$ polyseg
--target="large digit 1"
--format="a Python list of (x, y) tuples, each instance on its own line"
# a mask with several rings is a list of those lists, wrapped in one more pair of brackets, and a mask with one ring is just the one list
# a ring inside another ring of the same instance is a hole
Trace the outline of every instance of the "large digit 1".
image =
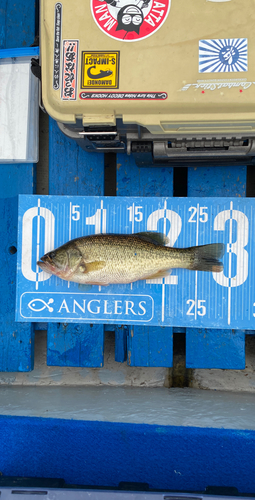
[[(147, 229), (149, 230), (156, 231), (158, 226), (158, 222), (160, 219), (164, 219), (164, 231), (165, 233), (166, 219), (168, 219), (170, 223), (170, 229), (167, 235), (169, 242), (167, 246), (173, 247), (178, 238), (181, 231), (182, 223), (181, 217), (175, 212), (171, 210), (165, 209), (159, 209), (151, 213), (147, 221)], [(170, 275), (165, 278), (165, 284), (178, 284), (178, 276), (172, 276)], [(163, 278), (158, 279), (146, 280), (146, 283), (163, 283)]]
[(97, 209), (96, 213), (92, 216), (88, 217), (86, 217), (86, 224), (89, 225), (94, 225), (95, 227), (95, 234), (106, 233), (106, 212), (107, 210), (103, 208), (103, 200), (101, 200), (101, 208)]
[(40, 258), (39, 252), (40, 240), (40, 218), (42, 217), (45, 221), (44, 248), (44, 254), (48, 252), (54, 248), (54, 240), (55, 218), (52, 212), (48, 209), (40, 206), (40, 200), (38, 200), (38, 207), (33, 207), (27, 210), (23, 216), (22, 223), (22, 256), (21, 261), (22, 273), (27, 280), (36, 282), (41, 281), (45, 281), (49, 279), (51, 275), (40, 270), (33, 271), (32, 266), (32, 256), (33, 234), (33, 219), (37, 216), (36, 255), (36, 261)]
[[(233, 201), (230, 205), (230, 210), (225, 210), (221, 212), (215, 217), (214, 224), (214, 230), (219, 231), (224, 231), (225, 227), (226, 221), (230, 220), (229, 229), (229, 242), (227, 245), (227, 251), (229, 254), (229, 262), (228, 277), (223, 273), (213, 273), (214, 280), (220, 285), (226, 287), (236, 287), (241, 285), (246, 281), (248, 274), (248, 251), (244, 248), (248, 243), (249, 223), (246, 215), (238, 210), (233, 210)], [(231, 277), (231, 268), (232, 264), (231, 259), (231, 254), (235, 254), (237, 261), (237, 269), (236, 276)], [(232, 241), (232, 222), (234, 219), (237, 223), (237, 237), (235, 242)]]

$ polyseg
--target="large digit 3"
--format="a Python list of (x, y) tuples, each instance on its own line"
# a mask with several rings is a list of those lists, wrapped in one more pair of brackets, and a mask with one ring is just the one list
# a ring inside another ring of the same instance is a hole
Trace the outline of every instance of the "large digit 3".
[[(248, 274), (248, 252), (244, 247), (248, 244), (249, 230), (249, 223), (246, 215), (238, 210), (232, 210), (233, 202), (231, 202), (231, 209), (222, 211), (215, 217), (214, 224), (214, 230), (219, 231), (224, 231), (225, 227), (226, 221), (230, 220), (229, 241), (227, 245), (227, 251), (229, 254), (229, 260), (228, 277), (223, 273), (213, 273), (214, 280), (220, 285), (226, 287), (236, 287), (241, 285), (246, 281)], [(235, 276), (231, 278), (231, 254), (235, 254), (237, 261), (237, 271)], [(235, 242), (232, 241), (232, 220), (237, 221), (237, 237)]]

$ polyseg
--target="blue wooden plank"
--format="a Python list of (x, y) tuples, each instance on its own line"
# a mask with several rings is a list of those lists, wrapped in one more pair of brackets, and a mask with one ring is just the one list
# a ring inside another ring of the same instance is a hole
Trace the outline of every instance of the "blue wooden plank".
[[(35, 186), (35, 165), (31, 164), (0, 164), (1, 179), (0, 192), (0, 208), (1, 212), (0, 227), (1, 241), (0, 252), (1, 260), (4, 264), (0, 279), (1, 308), (0, 315), (0, 371), (28, 371), (33, 369), (34, 347), (34, 331), (31, 323), (23, 324), (15, 322), (15, 299), (17, 255), (15, 251), (17, 244), (18, 193), (33, 194)], [(27, 46), (31, 45), (34, 39), (35, 21), (35, 9), (29, 0), (22, 0), (18, 2), (11, 0), (3, 0), (0, 9), (0, 49)]]
[[(104, 184), (104, 156), (100, 154), (95, 155), (87, 153), (78, 146), (73, 140), (69, 140), (59, 129), (55, 121), (50, 118), (49, 123), (49, 193), (61, 195), (98, 195), (103, 194)], [(57, 324), (53, 323), (48, 325), (47, 341), (47, 365), (74, 366), (85, 366), (96, 367), (103, 366), (104, 325), (96, 325), (62, 324)]]
[(121, 325), (122, 326), (115, 326), (114, 330), (115, 332), (115, 361), (118, 362), (125, 362), (127, 359), (127, 337), (129, 333), (129, 327)]
[(78, 146), (74, 140), (69, 140), (59, 129), (56, 122), (50, 118), (49, 121), (49, 194), (68, 195), (102, 195), (104, 188), (104, 154), (93, 154), (85, 152), (82, 148)]
[(192, 167), (188, 167), (188, 196), (193, 197), (197, 196), (224, 197), (228, 196), (245, 197), (246, 193), (246, 184), (247, 166), (232, 166), (230, 167), (200, 167), (196, 168)]
[(123, 154), (117, 154), (117, 187), (116, 191), (118, 196), (173, 196), (173, 168), (169, 167), (137, 167), (133, 157)]
[[(215, 330), (203, 330), (204, 334), (201, 336), (201, 330), (197, 329), (187, 329), (186, 360), (186, 366), (194, 368), (214, 368), (245, 369), (245, 357), (244, 334), (241, 330), (237, 331)], [(216, 167), (200, 167), (196, 168), (192, 167), (188, 167), (188, 196), (214, 196), (241, 197), (246, 195), (246, 182), (247, 170), (246, 166), (237, 166), (227, 167), (220, 166)]]
[[(15, 296), (16, 290), (17, 242), (18, 198), (13, 197), (0, 199), (0, 209), (1, 213), (0, 228), (1, 239), (0, 254), (1, 261), (3, 264), (0, 280), (1, 309), (0, 312), (0, 371), (28, 371), (33, 369), (34, 343), (34, 335), (33, 328), (31, 323), (24, 324), (15, 322)], [(12, 177), (12, 192), (15, 184), (17, 189), (23, 190), (22, 179), (19, 174), (23, 171), (22, 165), (16, 165)], [(3, 191), (6, 179), (10, 175), (9, 168), (5, 165), (0, 165), (0, 170), (2, 182), (0, 188), (0, 192)]]
[(186, 333), (186, 368), (215, 369), (245, 369), (245, 332), (241, 330), (229, 330), (207, 329), (191, 329), (187, 328)]
[(103, 367), (104, 343), (104, 330), (102, 325), (87, 325), (85, 329), (83, 325), (71, 325), (62, 323), (48, 325), (47, 361), (47, 365), (60, 366), (85, 367)]
[(173, 361), (173, 329), (168, 327), (160, 327), (138, 326), (136, 325), (130, 330), (127, 341), (128, 359), (128, 365), (133, 366), (167, 367), (172, 367)]
[[(117, 154), (117, 174), (116, 179), (117, 185), (116, 192), (118, 196), (173, 196), (173, 168), (169, 167), (138, 167), (133, 157), (122, 154)], [(151, 328), (134, 326), (132, 330), (132, 338), (130, 333), (128, 339), (128, 349), (129, 353), (128, 364), (135, 366), (172, 366), (173, 348), (172, 341), (173, 329), (168, 327), (168, 336), (164, 335), (163, 328), (155, 327)], [(150, 341), (152, 334), (155, 349), (160, 345), (159, 353), (152, 353)], [(116, 336), (116, 344), (118, 347), (118, 336)]]
[(22, 0), (18, 2), (14, 0), (1, 0), (0, 7), (0, 49), (29, 46), (33, 43), (35, 34), (35, 5), (29, 0)]

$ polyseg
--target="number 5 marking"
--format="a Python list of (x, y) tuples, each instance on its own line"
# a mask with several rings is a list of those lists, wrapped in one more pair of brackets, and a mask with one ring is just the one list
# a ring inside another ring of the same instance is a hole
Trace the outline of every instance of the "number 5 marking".
[(80, 220), (80, 211), (78, 209), (81, 207), (78, 205), (71, 205), (72, 220), (76, 221)]

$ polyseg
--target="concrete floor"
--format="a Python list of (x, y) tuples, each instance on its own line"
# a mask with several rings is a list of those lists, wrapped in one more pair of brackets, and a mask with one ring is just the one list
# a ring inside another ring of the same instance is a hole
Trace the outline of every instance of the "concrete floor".
[(33, 387), (6, 387), (0, 387), (0, 415), (28, 416), (50, 418), (58, 418), (79, 420), (161, 425), (165, 426), (204, 427), (227, 429), (255, 429), (254, 413), (255, 409), (255, 399), (253, 394), (224, 391), (204, 391), (187, 388), (183, 389), (112, 387), (105, 388), (93, 387)]

